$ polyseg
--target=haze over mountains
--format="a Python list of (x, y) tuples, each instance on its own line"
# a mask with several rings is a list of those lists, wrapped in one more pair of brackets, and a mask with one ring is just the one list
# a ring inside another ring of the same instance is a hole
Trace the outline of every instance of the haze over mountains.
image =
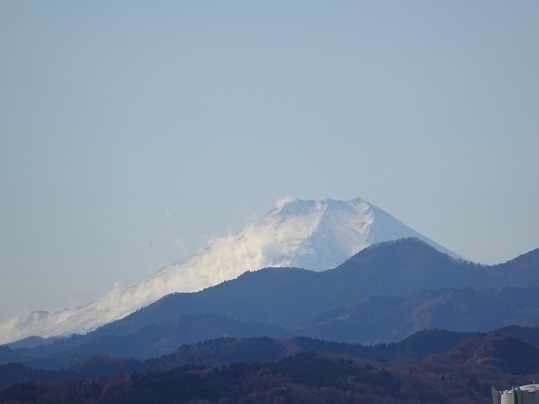
[(418, 233), (379, 208), (357, 198), (347, 202), (335, 200), (311, 201), (298, 200), (280, 203), (271, 211), (237, 233), (215, 239), (207, 249), (184, 260), (159, 270), (155, 274), (125, 288), (116, 288), (100, 299), (85, 305), (57, 310), (45, 310), (32, 313), (28, 316), (18, 316), (0, 325), (0, 344), (35, 335), (45, 337), (87, 332), (115, 320), (122, 318), (170, 293), (198, 291), (236, 277), (248, 270), (256, 270), (266, 267), (299, 267), (320, 271), (335, 267), (354, 254), (371, 245), (386, 241), (409, 237), (415, 237), (448, 254), (457, 255)]

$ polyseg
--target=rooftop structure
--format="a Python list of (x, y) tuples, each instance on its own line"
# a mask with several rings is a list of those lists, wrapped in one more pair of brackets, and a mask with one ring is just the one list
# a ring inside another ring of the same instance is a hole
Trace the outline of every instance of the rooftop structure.
[(518, 387), (513, 387), (512, 389), (499, 391), (494, 388), (492, 390), (493, 404), (539, 404), (539, 384), (533, 384), (525, 385)]

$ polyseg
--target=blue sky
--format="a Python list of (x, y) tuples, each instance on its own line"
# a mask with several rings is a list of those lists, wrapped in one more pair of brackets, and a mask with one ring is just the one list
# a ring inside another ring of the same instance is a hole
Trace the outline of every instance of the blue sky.
[(207, 238), (235, 230), (274, 207), (276, 199), (287, 196), (309, 199), (350, 199), (359, 196), (385, 210), (424, 235), (474, 261), (494, 264), (539, 247), (539, 135), (539, 3), (535, 1), (503, 2), (362, 1), (180, 2), (95, 1), (91, 2), (3, 0), (0, 4), (0, 219), (1, 320), (19, 310), (62, 306), (94, 299), (118, 282), (128, 284), (205, 246)]

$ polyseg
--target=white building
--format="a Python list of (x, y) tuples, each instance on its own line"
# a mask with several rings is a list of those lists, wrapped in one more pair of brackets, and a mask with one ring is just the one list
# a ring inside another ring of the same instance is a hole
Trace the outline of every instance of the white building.
[(518, 387), (514, 387), (509, 390), (499, 391), (492, 387), (493, 404), (539, 404), (539, 384), (530, 384)]

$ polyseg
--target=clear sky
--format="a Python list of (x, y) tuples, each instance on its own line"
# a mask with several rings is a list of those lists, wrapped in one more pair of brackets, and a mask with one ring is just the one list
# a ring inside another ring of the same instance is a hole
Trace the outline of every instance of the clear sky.
[(272, 209), (277, 199), (286, 196), (308, 199), (351, 199), (358, 196), (380, 207), (424, 235), (474, 261), (491, 264), (507, 260), (539, 246), (539, 1), (266, 1), (47, 1), (1, 0), (0, 13), (0, 321), (20, 310), (62, 306), (95, 299), (117, 283), (128, 284), (205, 246), (208, 238), (240, 229), (246, 223)]

